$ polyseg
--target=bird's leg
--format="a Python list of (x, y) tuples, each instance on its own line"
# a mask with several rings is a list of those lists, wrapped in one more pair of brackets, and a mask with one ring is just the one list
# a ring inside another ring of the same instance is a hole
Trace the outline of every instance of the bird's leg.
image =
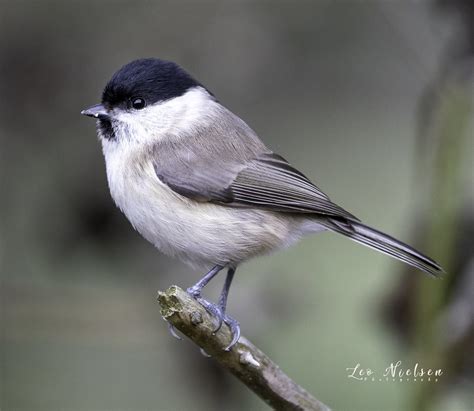
[(187, 289), (188, 294), (189, 294), (195, 298), (200, 298), (202, 289), (225, 267), (218, 265), (216, 265), (202, 278), (193, 286)]
[(202, 290), (224, 267), (219, 265), (216, 265), (200, 280), (193, 286), (187, 289), (187, 292), (201, 304), (211, 315), (217, 319), (217, 323), (213, 332), (216, 333), (221, 327), (223, 322), (227, 324), (230, 327), (232, 336), (232, 341), (226, 349), (228, 352), (236, 343), (240, 336), (240, 327), (238, 322), (225, 314), (227, 299), (229, 291), (235, 271), (235, 268), (231, 267), (228, 270), (224, 285), (217, 305), (202, 298), (201, 294)]
[(235, 268), (230, 267), (228, 270), (224, 285), (220, 296), (219, 299), (218, 305), (221, 309), (223, 314), (225, 313), (227, 302), (228, 295), (230, 288), (235, 272)]
[(224, 285), (221, 293), (219, 299), (218, 304), (214, 308), (216, 312), (216, 316), (218, 321), (216, 327), (213, 331), (214, 334), (218, 332), (221, 327), (223, 322), (224, 322), (227, 299), (233, 276), (235, 272), (235, 268), (229, 268), (226, 277)]
[(222, 315), (219, 320), (218, 328), (214, 331), (217, 332), (220, 328), (224, 321), (229, 327), (231, 331), (232, 339), (231, 343), (224, 350), (229, 351), (238, 341), (240, 337), (240, 326), (238, 321), (225, 314), (227, 302), (227, 299), (231, 284), (236, 270), (234, 267), (230, 267), (228, 270), (224, 285), (219, 299), (218, 306)]

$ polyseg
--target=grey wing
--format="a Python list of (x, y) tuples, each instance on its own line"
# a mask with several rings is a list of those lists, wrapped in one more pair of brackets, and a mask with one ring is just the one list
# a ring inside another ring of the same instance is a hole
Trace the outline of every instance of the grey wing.
[(166, 162), (154, 160), (155, 171), (159, 179), (173, 190), (181, 195), (199, 201), (204, 201), (224, 204), (228, 206), (255, 207), (282, 212), (322, 214), (332, 216), (344, 217), (354, 221), (359, 221), (356, 217), (330, 201), (329, 197), (325, 194), (300, 172), (291, 166), (287, 161), (277, 154), (267, 151), (246, 159), (238, 159), (228, 155), (222, 154), (211, 159), (205, 155), (188, 155), (189, 161), (183, 161), (183, 152), (180, 156), (180, 161), (175, 161), (173, 165), (165, 166)]
[(232, 203), (267, 208), (283, 212), (312, 213), (343, 217), (353, 220), (358, 221), (356, 217), (337, 205), (305, 176), (291, 165), (282, 157), (273, 153), (265, 153), (255, 159), (250, 161), (244, 169), (239, 172), (227, 189), (232, 199)]

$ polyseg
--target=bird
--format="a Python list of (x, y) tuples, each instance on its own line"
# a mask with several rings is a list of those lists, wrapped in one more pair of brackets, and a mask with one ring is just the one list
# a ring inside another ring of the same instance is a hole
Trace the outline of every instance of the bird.
[[(266, 146), (250, 126), (221, 103), (212, 92), (176, 63), (158, 58), (141, 58), (126, 64), (113, 74), (103, 90), (101, 103), (83, 110), (81, 114), (96, 119), (97, 133), (102, 146), (111, 197), (136, 230), (160, 251), (207, 273), (186, 291), (215, 318), (215, 333), (226, 323), (233, 337), (226, 349), (230, 351), (240, 338), (240, 323), (226, 313), (228, 295), (237, 267), (251, 258), (291, 246), (305, 236), (324, 231), (334, 232), (395, 258), (433, 276), (438, 276), (444, 271), (438, 263), (406, 244), (361, 222), (358, 218), (335, 203), (308, 178), (281, 156)], [(223, 288), (217, 304), (202, 298), (202, 289), (223, 269), (227, 272)]]

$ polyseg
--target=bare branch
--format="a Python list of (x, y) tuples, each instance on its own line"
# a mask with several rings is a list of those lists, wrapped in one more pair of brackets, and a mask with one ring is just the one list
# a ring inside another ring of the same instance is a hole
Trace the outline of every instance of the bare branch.
[(238, 343), (228, 352), (224, 350), (231, 340), (231, 334), (227, 325), (223, 324), (222, 328), (214, 335), (212, 331), (215, 323), (209, 313), (195, 300), (179, 287), (173, 285), (165, 292), (158, 292), (158, 298), (163, 318), (184, 334), (215, 359), (220, 365), (228, 370), (272, 407), (279, 410), (331, 411), (330, 409), (294, 382), (265, 354), (245, 338), (241, 337)]

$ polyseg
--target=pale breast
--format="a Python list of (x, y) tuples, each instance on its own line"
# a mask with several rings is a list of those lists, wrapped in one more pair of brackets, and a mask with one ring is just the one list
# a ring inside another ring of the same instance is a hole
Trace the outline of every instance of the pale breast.
[(130, 150), (126, 152), (118, 149), (105, 151), (108, 180), (111, 194), (118, 207), (122, 210), (137, 231), (164, 253), (177, 257), (194, 266), (205, 267), (214, 264), (238, 263), (255, 255), (261, 254), (289, 244), (292, 238), (299, 235), (291, 235), (290, 231), (293, 226), (288, 215), (284, 218), (277, 213), (267, 211), (228, 207), (220, 205), (190, 200), (174, 192), (157, 178), (151, 161), (144, 156)]

